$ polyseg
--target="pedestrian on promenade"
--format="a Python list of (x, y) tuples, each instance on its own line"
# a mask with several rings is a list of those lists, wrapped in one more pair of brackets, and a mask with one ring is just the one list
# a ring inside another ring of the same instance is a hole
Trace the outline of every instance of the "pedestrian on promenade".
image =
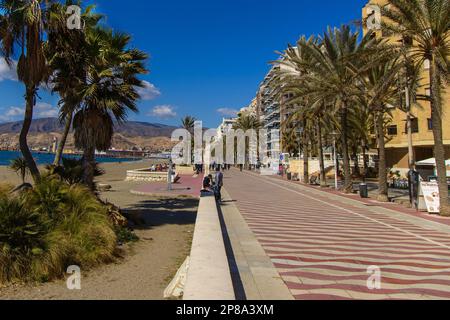
[(220, 167), (221, 166), (217, 167), (215, 177), (215, 187), (216, 193), (215, 191), (217, 201), (221, 202), (222, 201), (221, 190), (223, 186), (223, 174), (221, 171)]
[(206, 175), (203, 181), (203, 191), (211, 191), (212, 187), (212, 177), (213, 179), (212, 175), (208, 175), (207, 177)]

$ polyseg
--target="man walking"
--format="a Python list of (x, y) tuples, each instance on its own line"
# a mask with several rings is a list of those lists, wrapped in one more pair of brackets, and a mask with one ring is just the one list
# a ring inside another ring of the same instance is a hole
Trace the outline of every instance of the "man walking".
[(216, 197), (217, 201), (221, 202), (222, 200), (221, 194), (221, 190), (223, 186), (223, 174), (221, 171), (220, 166), (218, 166), (216, 171), (215, 178)]

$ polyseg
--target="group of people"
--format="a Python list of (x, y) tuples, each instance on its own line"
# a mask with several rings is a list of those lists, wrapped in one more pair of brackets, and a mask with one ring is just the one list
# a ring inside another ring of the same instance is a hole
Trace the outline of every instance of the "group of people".
[(169, 165), (165, 163), (163, 164), (154, 164), (150, 167), (150, 171), (155, 172), (167, 172), (169, 168)]
[[(216, 164), (215, 162), (211, 164), (210, 163), (209, 168), (210, 172), (216, 172), (217, 170), (218, 169), (223, 171), (227, 170), (231, 170), (231, 165), (227, 164)], [(204, 171), (204, 165), (202, 164), (195, 164), (194, 167), (194, 172), (197, 174), (203, 173)]]
[(221, 170), (225, 171), (226, 170), (231, 170), (231, 165), (229, 164), (218, 164), (214, 162), (211, 164), (210, 165), (210, 171), (214, 171)]
[(214, 193), (217, 201), (220, 203), (222, 200), (221, 190), (224, 184), (223, 181), (224, 177), (220, 166), (219, 166), (217, 167), (216, 167), (214, 176), (211, 174), (205, 177), (203, 181), (203, 191), (215, 192)]

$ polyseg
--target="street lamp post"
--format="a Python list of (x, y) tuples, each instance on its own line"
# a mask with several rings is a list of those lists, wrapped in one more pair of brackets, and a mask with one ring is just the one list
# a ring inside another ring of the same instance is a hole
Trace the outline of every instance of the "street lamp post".
[(168, 177), (168, 191), (172, 191), (172, 177), (173, 163), (171, 158), (169, 162)]
[(335, 190), (338, 190), (338, 169), (339, 165), (338, 164), (337, 147), (336, 137), (338, 136), (338, 133), (334, 132), (330, 134), (333, 136), (333, 148), (335, 171)]

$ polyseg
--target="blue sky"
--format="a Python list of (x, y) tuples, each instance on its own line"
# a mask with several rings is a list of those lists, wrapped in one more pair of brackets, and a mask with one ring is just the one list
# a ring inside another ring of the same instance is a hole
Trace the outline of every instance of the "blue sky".
[[(203, 121), (205, 126), (216, 127), (224, 116), (218, 111), (239, 109), (250, 103), (261, 81), (269, 68), (268, 62), (277, 58), (275, 51), (282, 51), (289, 43), (293, 43), (302, 35), (321, 34), (328, 25), (334, 26), (360, 19), (365, 0), (347, 0), (343, 1), (321, 0), (314, 1), (298, 0), (198, 0), (194, 1), (178, 0), (165, 1), (145, 0), (96, 0), (97, 11), (107, 15), (107, 24), (115, 29), (132, 34), (134, 46), (149, 53), (151, 57), (148, 64), (151, 73), (143, 78), (148, 86), (143, 92), (139, 115), (131, 114), (129, 119), (178, 125), (182, 116), (192, 115)], [(15, 76), (0, 59), (0, 122), (22, 119), (23, 110), (23, 85), (15, 80)], [(58, 97), (41, 90), (35, 117), (56, 116)]]

